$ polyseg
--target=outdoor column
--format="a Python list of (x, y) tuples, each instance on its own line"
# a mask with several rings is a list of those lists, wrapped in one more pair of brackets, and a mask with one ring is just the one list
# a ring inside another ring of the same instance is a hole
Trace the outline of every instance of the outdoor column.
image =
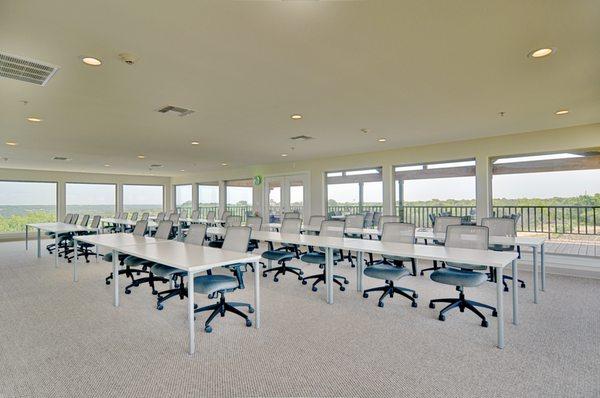
[(382, 174), (383, 196), (383, 203), (382, 214), (387, 215), (392, 215), (396, 214), (395, 203), (399, 198), (394, 198), (394, 171), (393, 167), (386, 166), (382, 168)]
[(489, 157), (485, 156), (476, 156), (476, 203), (477, 223), (479, 224), (482, 218), (490, 217), (490, 212), (492, 196), (491, 191), (491, 167)]
[(222, 180), (220, 181), (219, 182), (219, 211), (215, 218), (218, 218), (225, 211), (226, 207), (227, 200), (226, 195), (226, 182)]

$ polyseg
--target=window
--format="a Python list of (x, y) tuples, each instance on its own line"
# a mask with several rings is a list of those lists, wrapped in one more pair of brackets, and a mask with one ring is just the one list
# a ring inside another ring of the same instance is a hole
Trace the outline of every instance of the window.
[(382, 181), (381, 168), (373, 168), (369, 169), (338, 171), (330, 172), (326, 173), (327, 185), (327, 207), (329, 216), (336, 215), (355, 214), (370, 211), (377, 211), (381, 212), (383, 203), (383, 186)]
[(252, 213), (253, 195), (253, 183), (251, 179), (246, 180), (226, 181), (226, 197), (227, 201), (226, 204), (227, 210), (231, 212), (231, 214), (241, 216), (243, 220), (247, 215)]
[(192, 207), (192, 185), (175, 185), (175, 206), (177, 211), (184, 217), (187, 215), (190, 215)]
[(66, 213), (86, 214), (91, 216), (98, 215), (106, 217), (114, 216), (116, 209), (116, 186), (113, 184), (99, 184), (77, 183), (66, 183)]
[(52, 222), (56, 221), (57, 208), (56, 204), (57, 190), (57, 183), (0, 181), (0, 233), (8, 233), (21, 232), (25, 231), (25, 224), (31, 223)]
[(397, 214), (406, 222), (415, 224), (419, 227), (426, 227), (431, 226), (431, 216), (448, 215), (460, 216), (473, 219), (476, 214), (475, 161), (471, 159), (453, 161), (414, 165), (408, 165), (395, 167), (395, 193)]
[(200, 212), (200, 217), (204, 219), (209, 211), (214, 211), (217, 217), (219, 216), (219, 184), (216, 182), (212, 183), (206, 183), (198, 184), (198, 209)]
[(137, 213), (149, 212), (151, 216), (163, 211), (163, 185), (123, 185), (123, 211), (131, 213), (132, 212), (139, 212)]

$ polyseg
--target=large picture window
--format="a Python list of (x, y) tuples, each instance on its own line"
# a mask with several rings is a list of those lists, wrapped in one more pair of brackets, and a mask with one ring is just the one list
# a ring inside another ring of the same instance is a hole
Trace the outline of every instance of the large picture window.
[(212, 183), (204, 183), (198, 184), (198, 209), (200, 212), (200, 217), (204, 219), (209, 211), (214, 211), (218, 217), (219, 205), (219, 184), (216, 182)]
[(0, 181), (0, 233), (5, 233), (24, 232), (26, 223), (56, 222), (57, 210), (56, 202), (57, 190), (57, 184), (44, 182), (24, 182)]
[(137, 213), (149, 212), (151, 216), (163, 211), (163, 185), (123, 185), (123, 211), (131, 213), (132, 212), (139, 212)]
[(383, 204), (383, 195), (382, 172), (381, 168), (371, 168), (373, 169), (350, 170), (329, 172), (326, 174), (327, 186), (327, 207), (329, 216), (340, 216), (350, 214), (357, 214), (367, 212), (381, 212)]
[(227, 210), (231, 212), (231, 214), (241, 216), (243, 220), (252, 212), (253, 198), (253, 184), (251, 179), (246, 180), (226, 181), (226, 188)]
[(175, 197), (176, 209), (184, 218), (186, 215), (190, 215), (192, 208), (192, 185), (175, 185)]
[(65, 188), (66, 190), (66, 213), (87, 214), (91, 216), (98, 215), (108, 217), (115, 215), (116, 205), (116, 185), (112, 184), (67, 183)]

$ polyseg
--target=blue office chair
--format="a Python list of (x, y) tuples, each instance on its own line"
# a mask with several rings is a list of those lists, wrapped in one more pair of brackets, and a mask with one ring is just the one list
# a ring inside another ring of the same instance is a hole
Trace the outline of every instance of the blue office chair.
[[(297, 275), (299, 280), (302, 280), (303, 271), (299, 268), (295, 267), (287, 266), (286, 262), (291, 261), (295, 256), (298, 250), (297, 245), (285, 245), (275, 250), (271, 241), (269, 244), (269, 250), (262, 253), (261, 257), (267, 260), (276, 261), (280, 266), (269, 269), (263, 270), (263, 277), (266, 277), (268, 272), (276, 272), (273, 278), (274, 282), (278, 282), (278, 275), (284, 275), (288, 272)], [(300, 235), (301, 223), (302, 223), (300, 218), (290, 218), (288, 217), (283, 220), (280, 231), (283, 234), (289, 234)]]
[[(146, 234), (148, 221), (144, 220), (139, 220), (141, 221), (137, 221), (133, 231), (133, 235), (139, 236), (143, 236)], [(121, 269), (118, 274), (120, 275), (124, 274), (128, 277), (133, 281), (134, 277), (131, 269), (128, 265), (125, 269)], [(102, 257), (104, 261), (112, 263), (113, 259), (113, 255), (111, 251)], [(120, 253), (118, 257), (117, 261), (119, 261), (120, 265), (124, 265), (124, 261), (129, 255)], [(105, 279), (106, 285), (110, 285), (111, 281), (114, 277), (112, 271)], [(137, 275), (141, 274), (137, 271)]]
[[(488, 277), (486, 273), (487, 267), (482, 265), (474, 265), (458, 263), (446, 262), (447, 268), (434, 271), (430, 276), (431, 280), (443, 284), (455, 286), (459, 293), (459, 298), (447, 298), (430, 300), (429, 308), (435, 308), (435, 303), (448, 303), (448, 305), (440, 311), (438, 319), (444, 322), (446, 313), (453, 308), (458, 308), (462, 312), (467, 309), (474, 313), (482, 320), (481, 327), (487, 327), (488, 323), (485, 316), (476, 307), (484, 308), (492, 310), (492, 316), (497, 316), (496, 308), (489, 305), (465, 299), (464, 287), (476, 287), (488, 281)], [(447, 227), (446, 233), (445, 246), (448, 248), (460, 248), (482, 250), (488, 250), (489, 242), (489, 232), (488, 227), (474, 226), (451, 225)]]
[[(368, 266), (363, 272), (365, 276), (386, 281), (385, 285), (365, 290), (363, 293), (363, 298), (368, 298), (368, 293), (378, 291), (384, 292), (379, 299), (378, 304), (379, 308), (384, 306), (383, 299), (387, 296), (393, 297), (395, 293), (407, 298), (412, 302), (412, 307), (418, 307), (415, 299), (419, 296), (414, 290), (402, 287), (395, 286), (394, 282), (410, 274), (403, 264), (406, 261), (411, 261), (413, 265), (413, 272), (414, 274), (415, 262), (414, 258), (400, 257), (384, 257), (384, 259), (374, 265)], [(415, 226), (412, 224), (389, 222), (384, 224), (381, 237), (381, 241), (386, 242), (393, 242), (414, 244), (415, 240)], [(412, 296), (406, 293), (412, 293)]]
[[(352, 228), (360, 229), (364, 228), (365, 216), (364, 214), (354, 214), (348, 215), (345, 219), (345, 229)], [(353, 268), (355, 267), (354, 261), (352, 260), (356, 259), (356, 256), (352, 254), (350, 250), (348, 250), (348, 254), (346, 258), (347, 258)], [(362, 239), (362, 234), (350, 233), (346, 233), (345, 236), (351, 238)], [(344, 257), (343, 252), (342, 253), (342, 257)]]
[[(322, 273), (309, 276), (302, 279), (302, 284), (306, 285), (310, 279), (315, 279), (315, 280), (312, 286), (312, 291), (317, 291), (316, 285), (321, 282), (325, 283), (326, 277), (326, 270), (325, 266), (326, 260), (325, 249), (321, 247), (321, 251), (312, 251), (301, 256), (301, 260), (308, 263), (316, 264), (323, 269)], [(344, 221), (326, 220), (321, 223), (319, 236), (343, 238), (344, 236)], [(333, 275), (333, 282), (340, 286), (341, 291), (345, 290), (344, 284), (349, 284), (348, 280), (344, 277), (339, 275)], [(333, 257), (334, 265), (343, 260), (341, 250), (333, 250)]]
[[(434, 234), (445, 233), (448, 226), (453, 225), (461, 225), (461, 217), (445, 216), (439, 216), (435, 218), (435, 222), (433, 225), (433, 230)], [(434, 271), (439, 269), (437, 260), (433, 260), (433, 267), (423, 269), (419, 272), (422, 277), (426, 271)], [(444, 245), (443, 241), (434, 240), (433, 243), (436, 245)]]
[[(243, 280), (242, 269), (246, 264), (236, 264), (227, 268), (232, 269), (236, 269), (235, 276), (223, 275), (205, 275), (199, 276), (194, 279), (194, 292), (209, 295), (209, 297), (219, 296), (219, 300), (217, 303), (193, 310), (197, 313), (208, 311), (212, 311), (205, 323), (205, 333), (213, 332), (210, 324), (217, 315), (225, 316), (226, 312), (231, 312), (245, 319), (246, 326), (250, 327), (252, 323), (248, 316), (239, 310), (237, 307), (247, 307), (249, 313), (255, 312), (253, 308), (250, 304), (237, 302), (226, 302), (225, 293), (229, 293), (243, 287)], [(223, 251), (224, 250), (246, 253), (250, 239), (251, 227), (234, 226), (228, 227), (222, 247)]]

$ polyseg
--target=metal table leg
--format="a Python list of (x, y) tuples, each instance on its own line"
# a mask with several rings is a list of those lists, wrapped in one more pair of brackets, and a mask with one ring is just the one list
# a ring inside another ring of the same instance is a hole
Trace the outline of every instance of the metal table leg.
[(502, 267), (496, 267), (496, 280), (497, 302), (496, 308), (497, 312), (497, 346), (500, 350), (504, 348), (504, 324), (503, 301), (503, 276)]
[(513, 293), (512, 291), (513, 311), (513, 324), (516, 325), (518, 324), (518, 280), (517, 261), (513, 259), (512, 264), (512, 276), (513, 278), (512, 287)]

